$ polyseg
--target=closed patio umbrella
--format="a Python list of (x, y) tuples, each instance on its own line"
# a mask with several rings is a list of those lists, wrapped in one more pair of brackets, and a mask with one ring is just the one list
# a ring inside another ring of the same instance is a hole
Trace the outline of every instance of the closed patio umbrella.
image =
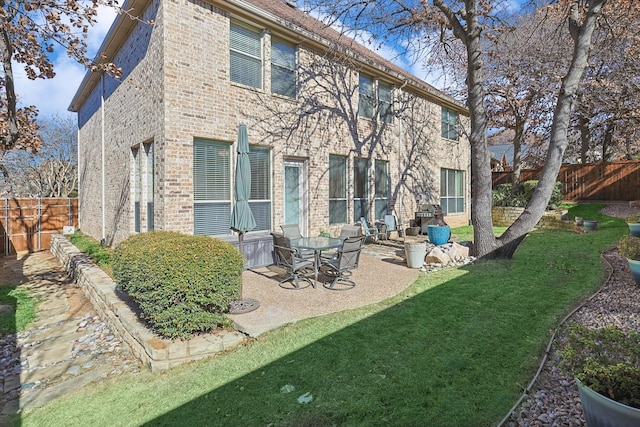
[[(249, 146), (246, 125), (240, 124), (238, 131), (237, 156), (235, 175), (235, 201), (231, 218), (230, 228), (238, 233), (239, 251), (243, 256), (243, 239), (245, 233), (252, 230), (257, 226), (248, 202), (251, 190), (251, 168), (249, 156)], [(241, 283), (240, 290), (240, 300), (231, 302), (230, 313), (242, 313), (254, 310), (259, 306), (258, 300), (250, 299), (242, 299), (242, 285)]]

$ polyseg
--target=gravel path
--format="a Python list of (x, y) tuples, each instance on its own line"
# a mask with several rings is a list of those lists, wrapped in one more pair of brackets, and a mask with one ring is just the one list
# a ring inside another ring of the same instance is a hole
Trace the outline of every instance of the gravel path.
[[(558, 359), (552, 345), (548, 358), (542, 367), (540, 374), (529, 393), (515, 409), (503, 425), (511, 427), (550, 426), (585, 426), (578, 390), (574, 379), (564, 375), (559, 368)], [(624, 330), (640, 331), (640, 289), (632, 279), (626, 259), (618, 253), (617, 247), (605, 252), (602, 256), (609, 273), (608, 279), (600, 291), (568, 318), (567, 324), (580, 323), (589, 328), (594, 329), (606, 326), (614, 326)], [(633, 213), (639, 213), (640, 209), (630, 207), (626, 204), (611, 204), (602, 210), (603, 214), (614, 217), (623, 218)]]

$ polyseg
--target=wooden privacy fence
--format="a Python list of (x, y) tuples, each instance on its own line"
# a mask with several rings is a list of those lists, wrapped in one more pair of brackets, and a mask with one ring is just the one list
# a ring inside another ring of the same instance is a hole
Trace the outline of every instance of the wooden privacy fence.
[[(562, 188), (565, 200), (575, 201), (584, 200), (621, 201), (640, 200), (640, 161), (619, 161), (619, 162), (585, 164), (563, 164), (560, 169), (557, 180), (562, 182)], [(511, 182), (512, 172), (493, 172), (493, 186)], [(539, 179), (542, 168), (527, 170), (522, 170), (520, 178), (520, 182)]]
[(0, 200), (0, 255), (8, 255), (23, 252), (34, 252), (49, 249), (52, 235), (63, 231), (63, 226), (72, 226), (77, 229), (78, 223), (78, 198), (5, 198)]

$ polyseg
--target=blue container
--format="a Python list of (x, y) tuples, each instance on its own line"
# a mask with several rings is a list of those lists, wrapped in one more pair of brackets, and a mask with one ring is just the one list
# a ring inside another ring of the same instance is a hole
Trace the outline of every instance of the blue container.
[(428, 237), (431, 243), (435, 245), (442, 245), (448, 242), (451, 233), (450, 231), (450, 227), (448, 226), (428, 225), (427, 231)]
[(628, 226), (630, 230), (630, 235), (633, 236), (640, 237), (640, 223), (628, 223)]
[(631, 273), (637, 285), (640, 285), (640, 261), (638, 260), (627, 259), (628, 261)]

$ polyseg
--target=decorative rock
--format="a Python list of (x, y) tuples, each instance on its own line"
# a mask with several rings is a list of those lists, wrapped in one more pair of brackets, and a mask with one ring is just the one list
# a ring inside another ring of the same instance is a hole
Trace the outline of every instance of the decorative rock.
[(73, 365), (67, 369), (66, 373), (71, 375), (75, 375), (79, 373), (81, 369), (81, 367), (77, 365)]
[(435, 247), (429, 251), (426, 257), (426, 263), (437, 263), (446, 264), (450, 262), (449, 256), (442, 251), (439, 247)]
[(637, 200), (633, 201), (629, 201), (629, 207), (634, 208), (640, 208), (640, 200)]
[(466, 246), (461, 245), (455, 242), (453, 243), (452, 244), (452, 250), (456, 250), (454, 252), (462, 258), (468, 258), (469, 256), (469, 248)]

